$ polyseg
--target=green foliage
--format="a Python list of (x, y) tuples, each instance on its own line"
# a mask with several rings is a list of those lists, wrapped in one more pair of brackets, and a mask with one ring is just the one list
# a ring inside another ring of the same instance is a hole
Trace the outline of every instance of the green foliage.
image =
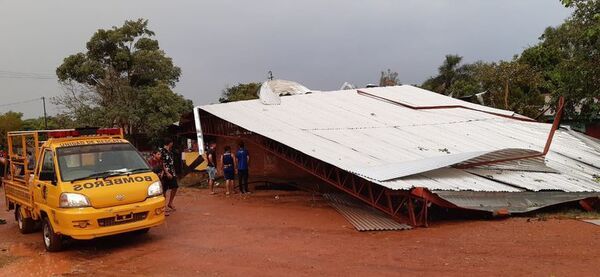
[(246, 84), (239, 83), (239, 84), (231, 87), (227, 87), (227, 88), (223, 90), (222, 95), (219, 99), (219, 102), (222, 103), (238, 101), (246, 100), (257, 99), (261, 84), (259, 83), (244, 83)]
[[(22, 119), (23, 115), (24, 114), (10, 111), (4, 114), (0, 114), (0, 149), (6, 149), (6, 132), (15, 131), (44, 130), (45, 126), (44, 117), (33, 118), (29, 119)], [(48, 129), (66, 129), (76, 127), (73, 121), (67, 114), (59, 114), (57, 115), (47, 117)]]
[(160, 133), (167, 126), (179, 120), (181, 114), (192, 109), (192, 103), (172, 91), (181, 74), (181, 69), (173, 64), (172, 60), (160, 49), (158, 41), (154, 39), (154, 32), (148, 29), (148, 21), (143, 19), (127, 21), (121, 26), (105, 30), (99, 29), (86, 44), (87, 52), (68, 56), (56, 70), (57, 76), (67, 92), (53, 101), (57, 104), (62, 105), (75, 120), (74, 125), (78, 127), (89, 126), (110, 127), (117, 126), (125, 129), (128, 134), (146, 133), (152, 136)]
[(438, 70), (438, 75), (430, 78), (422, 84), (423, 88), (456, 97), (487, 91), (487, 105), (510, 110), (532, 117), (539, 115), (545, 106), (544, 94), (553, 95), (552, 104), (560, 95), (565, 97), (565, 113), (567, 118), (580, 122), (587, 122), (600, 119), (600, 0), (561, 0), (565, 6), (574, 9), (573, 13), (562, 25), (546, 28), (538, 44), (526, 49), (511, 61), (503, 61), (488, 63), (481, 62), (461, 65), (462, 57), (455, 55), (447, 55)]
[(189, 112), (193, 109), (193, 105), (191, 101), (186, 99), (179, 94), (171, 93), (170, 87), (164, 83), (157, 86), (151, 87), (141, 92), (143, 101), (141, 106), (137, 113), (137, 118), (143, 120), (145, 125), (150, 126), (155, 126), (157, 131), (153, 134), (164, 136), (165, 127), (175, 123), (174, 119), (178, 122), (181, 114)]
[(23, 114), (18, 112), (9, 111), (3, 114), (0, 114), (0, 149), (7, 149), (7, 140), (6, 138), (7, 132), (19, 130), (23, 127), (23, 122), (22, 118)]
[(446, 55), (442, 64), (438, 69), (438, 75), (428, 79), (420, 86), (426, 89), (447, 95), (451, 95), (454, 97), (458, 97), (475, 94), (484, 91), (476, 77), (478, 69), (481, 65), (481, 62), (470, 64), (461, 64), (463, 58), (458, 55)]
[(566, 101), (565, 106), (566, 117), (581, 122), (587, 122), (600, 118), (600, 104), (598, 100), (600, 94), (600, 1), (576, 0), (563, 0), (562, 3), (567, 7), (575, 9), (572, 14), (561, 26), (547, 28), (541, 37), (538, 44), (525, 50), (519, 59), (542, 73), (543, 79), (541, 87), (544, 92), (551, 93), (555, 99), (563, 95)]
[(457, 97), (467, 96), (482, 92), (487, 91), (485, 99), (487, 105), (500, 108), (513, 110), (519, 113), (532, 117), (538, 116), (544, 104), (544, 99), (540, 92), (542, 78), (541, 74), (528, 64), (521, 63), (517, 60), (486, 63), (480, 61), (469, 64), (460, 64), (462, 57), (455, 55), (447, 55), (439, 69), (438, 75), (430, 78), (423, 83), (421, 87), (440, 93)]
[(55, 129), (67, 129), (74, 128), (75, 124), (69, 116), (65, 114), (60, 114), (53, 116), (47, 116), (47, 129), (45, 125), (44, 117), (32, 118), (23, 120), (22, 126), (21, 126), (20, 130), (42, 130), (46, 129), (50, 130)]
[(531, 117), (536, 117), (540, 112), (544, 105), (544, 98), (541, 94), (539, 88), (542, 78), (541, 74), (530, 66), (519, 62), (516, 59), (512, 61), (502, 61), (495, 63), (483, 64), (478, 71), (478, 77), (484, 89), (489, 92), (488, 101), (492, 106), (509, 110)]
[(387, 71), (382, 71), (381, 74), (379, 82), (379, 86), (383, 87), (384, 86), (394, 86), (399, 85), (401, 84), (398, 78), (398, 73), (396, 72), (391, 71), (391, 69), (387, 69)]

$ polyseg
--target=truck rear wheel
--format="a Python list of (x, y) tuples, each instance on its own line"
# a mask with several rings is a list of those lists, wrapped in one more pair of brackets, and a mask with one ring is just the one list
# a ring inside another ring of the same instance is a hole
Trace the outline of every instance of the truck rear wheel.
[(35, 221), (31, 218), (25, 217), (23, 214), (22, 208), (18, 206), (15, 210), (15, 220), (16, 220), (18, 224), (19, 230), (22, 234), (26, 234), (31, 233), (35, 230)]
[(54, 232), (52, 226), (48, 217), (44, 217), (42, 223), (43, 235), (43, 239), (45, 247), (46, 250), (50, 252), (57, 252), (61, 250), (62, 250), (62, 236)]

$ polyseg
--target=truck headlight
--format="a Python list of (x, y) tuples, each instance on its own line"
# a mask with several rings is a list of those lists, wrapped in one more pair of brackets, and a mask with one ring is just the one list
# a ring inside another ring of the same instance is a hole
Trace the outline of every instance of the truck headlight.
[(70, 193), (64, 192), (66, 193), (61, 193), (59, 200), (59, 207), (64, 208), (85, 207), (89, 207), (90, 205), (89, 199), (84, 195), (76, 193)]
[(162, 195), (163, 191), (162, 189), (162, 185), (160, 181), (159, 181), (152, 183), (148, 188), (147, 193), (148, 197)]

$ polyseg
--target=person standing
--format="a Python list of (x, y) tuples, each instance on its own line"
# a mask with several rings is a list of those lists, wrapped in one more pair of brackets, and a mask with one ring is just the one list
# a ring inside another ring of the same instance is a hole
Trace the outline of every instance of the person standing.
[(7, 167), (7, 161), (5, 158), (4, 152), (1, 149), (0, 152), (0, 186), (2, 186), (6, 167)]
[[(160, 149), (157, 149), (152, 151), (150, 158), (148, 160), (149, 165), (151, 166), (152, 172), (153, 172), (158, 175), (159, 179), (161, 182), (163, 191), (163, 195), (166, 200), (167, 182), (168, 182), (165, 178), (165, 168), (162, 159), (162, 157)], [(169, 212), (165, 210), (165, 215), (169, 217)]]
[(216, 174), (217, 176), (217, 169), (216, 164), (217, 166), (216, 157), (216, 143), (212, 141), (209, 145), (209, 149), (207, 152), (207, 168), (208, 178), (209, 176), (208, 184), (209, 190), (211, 195), (215, 193), (214, 189)]
[(232, 154), (231, 153), (231, 149), (229, 146), (225, 146), (224, 151), (224, 153), (221, 158), (221, 163), (223, 167), (223, 173), (225, 181), (226, 193), (226, 195), (230, 195), (233, 191), (234, 173), (234, 158)]
[[(158, 175), (159, 179), (163, 182), (165, 173), (164, 175), (164, 166), (162, 160), (161, 151), (157, 149), (158, 150), (153, 150), (149, 159), (148, 160), (149, 165), (150, 165), (153, 172)], [(166, 192), (165, 186), (163, 183), (163, 194), (167, 193)]]
[(238, 145), (239, 147), (236, 153), (237, 169), (238, 173), (240, 193), (243, 194), (250, 194), (250, 191), (248, 189), (248, 184), (249, 172), (248, 168), (250, 157), (249, 153), (245, 147), (244, 142), (240, 142)]
[[(4, 158), (4, 153), (2, 152), (0, 152), (0, 186), (3, 185), (3, 181), (5, 170), (6, 165), (7, 167), (7, 159)], [(0, 218), (0, 225), (5, 224), (6, 224), (6, 220), (2, 218)]]
[(162, 148), (160, 148), (160, 152), (163, 164), (164, 172), (164, 179), (165, 197), (166, 195), (166, 191), (170, 190), (169, 198), (167, 206), (172, 212), (176, 210), (173, 203), (178, 187), (175, 168), (173, 153), (172, 151), (173, 147), (173, 139), (167, 138)]

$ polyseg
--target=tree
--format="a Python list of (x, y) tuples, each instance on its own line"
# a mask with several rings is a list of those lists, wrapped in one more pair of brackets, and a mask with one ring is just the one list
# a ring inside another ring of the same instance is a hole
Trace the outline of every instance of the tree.
[(32, 118), (23, 120), (22, 125), (20, 129), (23, 130), (37, 130), (50, 129), (48, 130), (57, 129), (67, 129), (74, 128), (75, 124), (69, 116), (65, 114), (58, 114), (54, 116), (48, 116), (46, 120), (47, 120), (47, 129), (45, 122), (44, 117)]
[(7, 143), (7, 132), (13, 131), (20, 130), (23, 124), (22, 118), (23, 114), (18, 112), (9, 111), (0, 115), (0, 148), (6, 149)]
[(75, 120), (77, 126), (97, 126), (108, 127), (117, 126), (125, 129), (127, 134), (145, 133), (151, 135), (158, 135), (167, 125), (179, 120), (181, 114), (192, 110), (192, 103), (172, 91), (182, 72), (160, 48), (157, 40), (153, 39), (155, 33), (148, 29), (148, 21), (143, 19), (133, 21), (126, 21), (122, 26), (98, 30), (86, 44), (87, 52), (67, 56), (55, 72), (67, 93), (53, 100), (56, 104), (62, 105)]
[(539, 43), (525, 50), (521, 56), (521, 63), (527, 64), (541, 72), (544, 80), (542, 89), (547, 93), (551, 93), (555, 99), (561, 96), (565, 96), (565, 113), (567, 118), (584, 122), (600, 119), (600, 50), (600, 1), (582, 0), (561, 0), (566, 7), (574, 9), (572, 14), (562, 25), (547, 28), (541, 37)]
[(463, 58), (462, 56), (451, 54), (445, 56), (445, 58), (442, 64), (438, 69), (438, 75), (434, 77), (431, 77), (423, 83), (422, 87), (442, 94), (448, 95), (452, 94), (449, 91), (453, 84), (457, 81), (461, 80), (465, 83), (465, 74), (471, 73), (469, 72), (470, 67), (466, 66), (459, 66)]
[(219, 102), (222, 103), (238, 101), (246, 100), (257, 99), (261, 84), (252, 82), (254, 83), (246, 83), (244, 84), (240, 83), (237, 85), (231, 87), (227, 87), (227, 88), (223, 90), (222, 95), (219, 99)]
[(489, 101), (492, 106), (509, 110), (532, 117), (537, 116), (545, 104), (544, 99), (540, 92), (540, 85), (542, 82), (542, 75), (529, 65), (518, 62), (518, 57), (509, 62), (505, 61), (496, 62), (488, 64), (482, 64), (479, 69), (477, 74), (477, 78), (481, 83), (483, 88), (489, 92)]
[(443, 92), (450, 96), (455, 97), (471, 96), (485, 91), (485, 89), (482, 85), (481, 80), (479, 80), (479, 76), (480, 70), (487, 64), (481, 61), (477, 61), (477, 62), (469, 64), (464, 64), (456, 69), (456, 75), (450, 83), (450, 86)]
[(401, 85), (401, 84), (398, 78), (398, 73), (396, 72), (391, 71), (391, 69), (387, 69), (387, 72), (382, 70), (379, 82), (379, 86), (392, 86)]

